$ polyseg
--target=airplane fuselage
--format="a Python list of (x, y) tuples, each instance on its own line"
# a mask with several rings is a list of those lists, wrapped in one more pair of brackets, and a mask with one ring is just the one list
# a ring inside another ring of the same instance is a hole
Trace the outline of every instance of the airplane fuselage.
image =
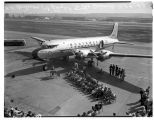
[(38, 53), (38, 56), (43, 59), (57, 58), (58, 57), (69, 56), (73, 55), (72, 51), (70, 50), (81, 49), (92, 47), (96, 47), (101, 45), (101, 49), (103, 49), (107, 47), (111, 46), (116, 42), (118, 42), (118, 39), (114, 39), (109, 37), (110, 36), (106, 36), (104, 37), (93, 37), (81, 38), (65, 39), (57, 40), (59, 39), (55, 40), (47, 41), (41, 46), (46, 48), (42, 50), (41, 49)]

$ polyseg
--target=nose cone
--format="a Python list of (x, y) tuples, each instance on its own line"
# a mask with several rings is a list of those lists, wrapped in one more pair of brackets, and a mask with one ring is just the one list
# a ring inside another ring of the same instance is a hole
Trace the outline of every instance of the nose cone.
[(48, 51), (46, 50), (42, 50), (38, 51), (38, 57), (42, 59), (44, 59), (48, 58)]

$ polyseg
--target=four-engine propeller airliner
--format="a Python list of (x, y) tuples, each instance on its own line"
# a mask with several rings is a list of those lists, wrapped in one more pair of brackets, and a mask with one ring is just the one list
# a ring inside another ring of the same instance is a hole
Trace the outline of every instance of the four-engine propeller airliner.
[[(112, 33), (108, 36), (98, 37), (77, 38), (70, 39), (52, 40), (46, 40), (41, 38), (35, 37), (31, 37), (36, 40), (37, 40), (43, 49), (38, 51), (36, 54), (36, 56), (42, 59), (52, 59), (62, 57), (65, 59), (66, 59), (70, 58), (68, 57), (73, 55), (77, 56), (75, 58), (81, 59), (82, 58), (95, 58), (100, 61), (103, 61), (110, 58), (111, 57), (139, 57), (148, 58), (152, 58), (152, 56), (150, 55), (142, 55), (130, 54), (114, 53), (104, 49), (107, 47), (112, 46), (115, 44), (131, 44), (129, 43), (119, 41), (117, 37), (118, 33), (118, 23), (115, 23)], [(44, 66), (44, 70), (47, 69), (47, 66)], [(96, 48), (91, 48), (94, 47)]]
[[(49, 61), (55, 58), (59, 58), (62, 57), (66, 60), (70, 59), (69, 58), (69, 56), (75, 55), (75, 58), (81, 59), (84, 58), (91, 58), (91, 59), (95, 58), (100, 61), (103, 61), (112, 57), (139, 57), (148, 58), (152, 58), (152, 55), (144, 55), (130, 54), (114, 53), (108, 50), (105, 50), (105, 48), (110, 46), (114, 46), (114, 44), (130, 44), (130, 43), (119, 41), (117, 37), (118, 33), (118, 23), (115, 23), (112, 33), (108, 36), (98, 37), (77, 38), (69, 39), (63, 39), (57, 40), (59, 39), (53, 40), (46, 40), (41, 38), (35, 37), (30, 37), (34, 39), (40, 44), (41, 48), (36, 50), (32, 53), (33, 57), (37, 57), (42, 59), (45, 60)], [(43, 70), (45, 70), (47, 69), (47, 65), (43, 65)]]

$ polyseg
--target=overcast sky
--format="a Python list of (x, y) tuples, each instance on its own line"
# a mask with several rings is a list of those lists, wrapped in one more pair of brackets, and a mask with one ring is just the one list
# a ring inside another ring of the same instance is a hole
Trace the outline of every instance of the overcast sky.
[(21, 4), (18, 3), (14, 4), (16, 3), (10, 4), (12, 3), (6, 4), (5, 5), (5, 13), (38, 13), (36, 14), (43, 13), (71, 13), (75, 14), (94, 13), (150, 13), (148, 14), (152, 13), (152, 2), (132, 2), (130, 3), (27, 3), (29, 4), (25, 3)]

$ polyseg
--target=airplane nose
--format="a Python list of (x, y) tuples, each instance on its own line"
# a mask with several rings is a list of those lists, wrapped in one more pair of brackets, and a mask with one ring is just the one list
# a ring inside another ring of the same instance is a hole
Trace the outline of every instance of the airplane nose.
[(38, 57), (42, 59), (44, 59), (48, 58), (48, 51), (44, 50), (40, 50), (39, 52), (38, 50)]

